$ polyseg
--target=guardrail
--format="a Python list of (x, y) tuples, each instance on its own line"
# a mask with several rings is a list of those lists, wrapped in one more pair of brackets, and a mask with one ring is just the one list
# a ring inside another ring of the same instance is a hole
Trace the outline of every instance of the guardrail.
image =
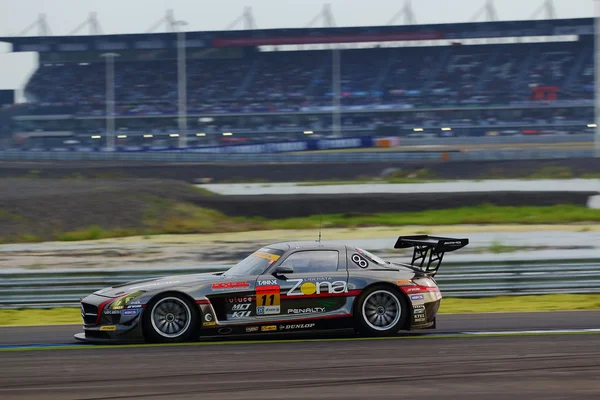
[(445, 161), (449, 162), (471, 160), (479, 161), (486, 160), (514, 160), (547, 159), (581, 158), (594, 156), (594, 149), (565, 149), (545, 150), (482, 151), (459, 152), (449, 151), (371, 151), (335, 152), (285, 153), (227, 154), (193, 153), (171, 152), (170, 151), (158, 152), (125, 153), (115, 152), (36, 152), (0, 151), (0, 160), (11, 161), (124, 161), (216, 163), (283, 163), (315, 162), (319, 163), (370, 162), (429, 161)]
[[(600, 260), (561, 261), (553, 260), (534, 262), (513, 262), (502, 264), (459, 264), (445, 263), (436, 278), (445, 297), (486, 297), (504, 295), (544, 294), (555, 293), (600, 293)], [(55, 270), (41, 271), (10, 271), (0, 272), (0, 308), (46, 308), (64, 306), (77, 306), (79, 299), (101, 288), (140, 279), (162, 276), (172, 276), (181, 274), (222, 271), (230, 267), (225, 265), (210, 267), (159, 269), (127, 269), (103, 270), (59, 271)]]

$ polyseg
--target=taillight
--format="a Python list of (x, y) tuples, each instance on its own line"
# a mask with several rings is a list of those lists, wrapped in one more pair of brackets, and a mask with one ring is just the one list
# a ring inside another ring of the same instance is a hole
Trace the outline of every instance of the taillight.
[(430, 287), (434, 288), (437, 287), (436, 283), (430, 278), (416, 278), (418, 279), (413, 279), (413, 282), (417, 285), (423, 287)]

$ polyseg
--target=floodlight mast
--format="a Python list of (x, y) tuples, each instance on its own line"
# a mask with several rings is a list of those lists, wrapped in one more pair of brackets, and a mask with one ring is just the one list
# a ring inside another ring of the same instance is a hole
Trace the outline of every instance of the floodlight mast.
[(23, 30), (15, 36), (20, 37), (27, 35), (33, 28), (38, 27), (38, 36), (43, 37), (52, 35), (52, 33), (46, 19), (46, 14), (39, 14), (37, 19)]
[(186, 52), (185, 31), (178, 28), (189, 25), (186, 21), (179, 20), (173, 22), (173, 26), (177, 29), (178, 59), (178, 96), (179, 132), (179, 147), (185, 147), (187, 143), (188, 126), (187, 121), (187, 82), (186, 59)]

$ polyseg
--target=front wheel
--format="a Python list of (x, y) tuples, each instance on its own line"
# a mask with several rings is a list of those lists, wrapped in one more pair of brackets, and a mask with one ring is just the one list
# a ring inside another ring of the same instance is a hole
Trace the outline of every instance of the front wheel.
[(372, 336), (384, 336), (397, 333), (404, 325), (408, 316), (408, 309), (406, 300), (399, 291), (386, 287), (373, 287), (362, 294), (357, 300), (355, 311), (357, 329), (360, 333)]
[(189, 341), (196, 335), (199, 319), (199, 311), (190, 301), (179, 295), (174, 294), (170, 295), (164, 295), (151, 301), (147, 308), (148, 315), (143, 319), (144, 331), (148, 340), (152, 342), (172, 343)]

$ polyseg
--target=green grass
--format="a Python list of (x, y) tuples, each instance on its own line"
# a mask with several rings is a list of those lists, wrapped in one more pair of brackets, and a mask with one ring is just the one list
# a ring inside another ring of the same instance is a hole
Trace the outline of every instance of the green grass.
[[(404, 226), (413, 225), (424, 226), (474, 224), (556, 224), (590, 222), (600, 221), (600, 210), (589, 209), (581, 206), (567, 205), (560, 205), (541, 207), (503, 207), (491, 205), (482, 205), (462, 208), (401, 213), (359, 214), (354, 213), (327, 215), (323, 216), (324, 226), (345, 228), (352, 227), (379, 226)], [(318, 227), (320, 219), (319, 215), (308, 217), (264, 221), (271, 229), (312, 229)], [(254, 221), (261, 221), (257, 217)]]
[[(496, 312), (527, 312), (564, 310), (564, 311), (600, 309), (600, 294), (552, 294), (554, 295), (518, 296), (506, 296), (486, 298), (467, 299), (459, 298), (443, 298), (439, 312), (441, 314)], [(34, 309), (0, 310), (0, 326), (21, 326), (63, 324), (81, 324), (80, 308), (57, 308), (55, 309)]]
[(443, 298), (441, 303), (440, 314), (496, 312), (521, 312), (554, 311), (563, 310), (567, 311), (580, 310), (591, 310), (600, 309), (600, 294), (553, 294), (549, 295), (507, 296), (483, 298)]
[(492, 245), (488, 247), (487, 251), (497, 254), (502, 253), (509, 253), (519, 251), (526, 250), (529, 248), (526, 246), (508, 246), (504, 245), (500, 242), (496, 241), (493, 241)]
[[(572, 205), (560, 205), (540, 207), (504, 207), (488, 205), (450, 209), (400, 213), (351, 213), (280, 219), (269, 219), (261, 217), (229, 217), (218, 211), (199, 207), (192, 204), (172, 202), (159, 199), (150, 203), (140, 227), (134, 228), (108, 229), (96, 225), (69, 232), (54, 232), (51, 240), (66, 241), (94, 240), (130, 236), (147, 236), (161, 234), (217, 233), (265, 230), (285, 230), (318, 229), (322, 218), (323, 228), (333, 228), (356, 229), (362, 227), (374, 227), (429, 226), (518, 224), (524, 225), (547, 224), (595, 223), (600, 221), (600, 210)], [(40, 242), (46, 239), (34, 234), (21, 234), (14, 237), (2, 237), (1, 243), (30, 242)], [(518, 250), (497, 244), (489, 250), (498, 253)]]

